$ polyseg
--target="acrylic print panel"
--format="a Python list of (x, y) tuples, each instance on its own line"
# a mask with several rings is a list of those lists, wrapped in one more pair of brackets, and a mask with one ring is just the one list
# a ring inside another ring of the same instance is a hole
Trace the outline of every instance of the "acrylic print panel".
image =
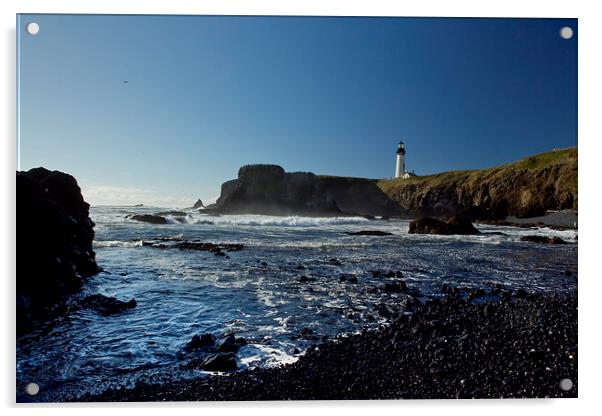
[(577, 397), (577, 21), (573, 19), (498, 19), (177, 16), (18, 15), (18, 39), (17, 306), (17, 402), (212, 400), (493, 398)]

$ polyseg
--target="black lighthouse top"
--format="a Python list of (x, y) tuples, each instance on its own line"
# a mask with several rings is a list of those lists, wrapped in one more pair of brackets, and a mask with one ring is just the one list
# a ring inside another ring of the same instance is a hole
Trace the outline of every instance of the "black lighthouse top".
[(405, 155), (406, 152), (404, 146), (404, 144), (401, 140), (398, 145), (397, 151), (396, 153), (398, 154)]

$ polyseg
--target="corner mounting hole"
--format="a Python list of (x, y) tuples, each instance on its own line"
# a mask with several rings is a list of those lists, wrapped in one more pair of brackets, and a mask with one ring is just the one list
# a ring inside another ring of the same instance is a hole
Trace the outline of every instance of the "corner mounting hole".
[(559, 386), (561, 390), (566, 391), (570, 391), (573, 387), (573, 383), (571, 379), (566, 378), (561, 380), (560, 381)]
[(28, 383), (25, 387), (25, 391), (28, 395), (33, 396), (37, 395), (38, 394), (40, 389), (38, 384), (36, 383)]
[(567, 26), (560, 28), (560, 35), (563, 39), (567, 40), (572, 38), (573, 36), (573, 30), (571, 27)]
[(35, 22), (31, 22), (26, 25), (26, 31), (31, 35), (37, 35), (40, 29), (39, 24)]

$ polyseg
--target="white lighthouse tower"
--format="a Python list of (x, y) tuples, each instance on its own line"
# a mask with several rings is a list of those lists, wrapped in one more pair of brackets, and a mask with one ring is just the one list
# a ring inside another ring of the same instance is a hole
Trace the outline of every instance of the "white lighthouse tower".
[(395, 178), (398, 178), (403, 177), (406, 172), (405, 163), (405, 154), (406, 152), (404, 147), (404, 143), (400, 140), (396, 153), (396, 165)]

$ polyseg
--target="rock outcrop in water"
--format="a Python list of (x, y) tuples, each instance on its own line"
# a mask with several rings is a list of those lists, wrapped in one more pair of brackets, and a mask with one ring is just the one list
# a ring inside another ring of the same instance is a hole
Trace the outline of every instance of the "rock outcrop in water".
[(95, 294), (86, 297), (79, 303), (82, 307), (94, 310), (101, 315), (106, 316), (117, 314), (129, 309), (135, 308), (137, 305), (136, 299), (132, 299), (128, 301), (122, 301), (114, 297), (110, 297), (100, 294)]
[(92, 246), (94, 236), (93, 223), (89, 216), (89, 204), (85, 202), (75, 178), (67, 174), (42, 168), (36, 168), (25, 172), (17, 172), (16, 179), (17, 247), (17, 320), (19, 328), (25, 326), (30, 318), (43, 308), (56, 302), (66, 295), (78, 291), (86, 278), (99, 272)]
[(375, 180), (356, 178), (343, 178), (319, 176), (308, 172), (300, 172), (286, 173), (282, 167), (274, 165), (250, 165), (240, 168), (237, 179), (226, 182), (222, 185), (221, 195), (215, 204), (217, 212), (228, 214), (302, 215), (313, 216), (336, 216), (347, 215), (388, 216), (401, 214), (403, 210), (379, 189)]
[(127, 217), (133, 219), (131, 220), (153, 224), (163, 225), (168, 223), (166, 219), (162, 216), (158, 215), (146, 214), (135, 214)]
[(412, 221), (409, 225), (409, 234), (427, 234), (450, 235), (468, 235), (479, 234), (479, 232), (472, 224), (469, 219), (462, 217), (451, 217), (445, 222), (429, 217), (425, 217)]
[(332, 216), (347, 215), (356, 215), (368, 217), (424, 217), (447, 218), (453, 216), (464, 216), (473, 219), (501, 219), (511, 216), (522, 218), (543, 215), (549, 210), (568, 209), (577, 211), (577, 148), (570, 148), (541, 154), (499, 167), (480, 170), (447, 172), (435, 175), (383, 180), (325, 176), (304, 172), (286, 173), (282, 167), (274, 165), (249, 165), (241, 168), (237, 179), (226, 182), (222, 185), (221, 195), (212, 210), (223, 214), (310, 215)]
[(552, 237), (533, 235), (528, 235), (520, 238), (521, 241), (534, 242), (534, 243), (547, 244), (568, 244), (567, 242), (559, 237), (556, 236)]
[(205, 207), (201, 199), (198, 199), (195, 203), (192, 208), (195, 209), (200, 209)]

